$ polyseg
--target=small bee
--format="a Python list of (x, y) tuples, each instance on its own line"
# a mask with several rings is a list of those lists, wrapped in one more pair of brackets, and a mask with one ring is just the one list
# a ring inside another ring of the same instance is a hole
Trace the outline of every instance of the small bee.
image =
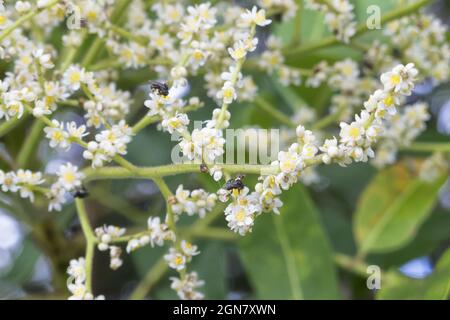
[(167, 83), (163, 82), (152, 81), (150, 84), (151, 90), (155, 92), (160, 95), (164, 96), (168, 96), (169, 94), (169, 89)]
[(85, 188), (84, 186), (80, 186), (72, 191), (71, 193), (74, 198), (78, 198), (82, 199), (88, 197), (89, 195), (89, 194)]
[(234, 190), (238, 190), (238, 191), (242, 190), (245, 186), (242, 180), (245, 176), (243, 175), (239, 175), (234, 179), (229, 179), (225, 184), (224, 189), (228, 190), (229, 191)]

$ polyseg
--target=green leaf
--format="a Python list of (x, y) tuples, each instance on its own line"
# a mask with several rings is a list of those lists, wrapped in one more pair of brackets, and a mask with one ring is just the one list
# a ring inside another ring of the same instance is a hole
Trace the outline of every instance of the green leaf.
[(364, 255), (370, 252), (388, 252), (405, 246), (413, 239), (421, 225), (431, 213), (439, 191), (445, 180), (444, 176), (431, 184), (412, 177), (405, 167), (400, 164), (380, 172), (365, 189), (359, 201), (354, 220), (354, 231), (360, 255)]
[(390, 278), (386, 285), (381, 288), (377, 295), (377, 299), (402, 299), (415, 300), (432, 299), (432, 300), (441, 299), (448, 300), (450, 288), (450, 249), (448, 249), (439, 260), (432, 274), (424, 279), (412, 279), (404, 276), (392, 278)]
[(36, 262), (41, 254), (41, 253), (36, 246), (31, 240), (27, 238), (23, 243), (23, 247), (21, 252), (16, 258), (11, 269), (5, 274), (0, 277), (4, 281), (11, 284), (16, 284), (20, 285), (24, 284), (31, 279), (35, 266)]
[(336, 274), (330, 246), (318, 217), (318, 214), (306, 190), (301, 185), (297, 185), (284, 195), (283, 199), (284, 205), (279, 216), (272, 213), (262, 215), (256, 219), (253, 233), (246, 236), (238, 242), (240, 255), (252, 285), (258, 299), (335, 299), (339, 297), (337, 286)]
[(369, 256), (371, 263), (379, 265), (383, 268), (403, 265), (405, 263), (414, 258), (427, 255), (431, 252), (434, 252), (439, 246), (444, 244), (450, 237), (450, 213), (450, 211), (439, 208), (434, 210), (430, 216), (419, 229), (416, 236), (409, 244), (402, 248), (388, 253), (378, 254)]
[(210, 242), (209, 244), (203, 243), (204, 249), (200, 246), (201, 254), (195, 257), (194, 257), (191, 269), (196, 271), (201, 279), (205, 281), (205, 285), (199, 290), (204, 293), (206, 299), (225, 299), (227, 291), (226, 280), (226, 265), (225, 244), (218, 242)]

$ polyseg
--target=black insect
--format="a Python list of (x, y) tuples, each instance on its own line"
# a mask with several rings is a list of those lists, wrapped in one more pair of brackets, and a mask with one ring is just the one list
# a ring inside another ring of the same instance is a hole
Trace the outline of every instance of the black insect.
[(208, 167), (205, 163), (201, 163), (203, 164), (200, 164), (200, 171), (203, 173), (207, 173), (208, 171)]
[(236, 189), (238, 190), (242, 190), (245, 186), (242, 180), (244, 177), (244, 175), (239, 175), (234, 179), (229, 179), (225, 184), (224, 189), (229, 190), (229, 191), (232, 190)]
[(84, 186), (81, 186), (75, 189), (71, 192), (73, 197), (77, 198), (81, 198), (81, 199), (85, 198), (89, 196), (89, 193), (87, 191)]
[(169, 88), (167, 84), (168, 83), (162, 82), (152, 81), (154, 82), (150, 82), (150, 84), (151, 90), (155, 92), (160, 95), (164, 96), (168, 96), (169, 92)]

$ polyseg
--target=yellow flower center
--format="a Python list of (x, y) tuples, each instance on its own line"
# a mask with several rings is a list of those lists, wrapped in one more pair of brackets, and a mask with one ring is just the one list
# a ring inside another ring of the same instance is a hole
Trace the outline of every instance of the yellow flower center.
[(394, 100), (392, 96), (393, 95), (388, 95), (383, 99), (383, 103), (387, 106), (392, 106), (394, 104)]
[(75, 180), (75, 174), (74, 176), (73, 172), (66, 172), (64, 175), (64, 180), (69, 183), (73, 183)]
[(242, 209), (241, 209), (236, 213), (236, 217), (235, 215), (237, 221), (239, 222), (243, 222), (245, 218), (245, 211)]
[(95, 11), (91, 11), (87, 13), (87, 19), (92, 22), (94, 22), (97, 18), (97, 13)]
[(194, 57), (194, 59), (198, 60), (202, 60), (204, 57), (203, 53), (201, 51), (197, 50), (198, 51), (195, 51), (193, 55)]
[(232, 87), (224, 89), (223, 94), (224, 98), (228, 99), (232, 99), (234, 95), (234, 91)]
[(70, 75), (70, 81), (72, 84), (75, 83), (79, 82), (81, 78), (81, 76), (79, 72), (75, 72)]
[(353, 138), (354, 139), (358, 138), (360, 134), (360, 129), (357, 127), (351, 127), (349, 130), (349, 136)]
[(63, 140), (63, 136), (62, 132), (58, 131), (54, 131), (52, 134), (52, 139), (59, 142)]
[(401, 77), (399, 75), (395, 74), (393, 76), (392, 74), (390, 81), (391, 79), (392, 84), (397, 85), (400, 83), (401, 79)]
[(175, 264), (178, 265), (182, 265), (183, 263), (183, 258), (181, 256), (177, 256), (174, 261)]

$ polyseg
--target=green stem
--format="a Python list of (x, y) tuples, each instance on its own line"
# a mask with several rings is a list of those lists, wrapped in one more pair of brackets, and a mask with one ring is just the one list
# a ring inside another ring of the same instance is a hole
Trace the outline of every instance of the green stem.
[(7, 134), (21, 123), (28, 117), (27, 113), (25, 113), (19, 118), (15, 117), (15, 118), (5, 121), (0, 124), (0, 138)]
[(156, 264), (149, 270), (145, 276), (134, 290), (129, 297), (130, 300), (140, 300), (146, 297), (146, 296), (154, 285), (161, 279), (168, 270), (168, 266), (164, 259), (160, 258)]
[(143, 46), (147, 46), (149, 41), (145, 37), (139, 36), (137, 36), (133, 34), (127, 30), (120, 27), (116, 25), (112, 24), (108, 25), (108, 27), (110, 30), (121, 36), (125, 38), (136, 42)]
[(81, 226), (86, 242), (86, 252), (85, 256), (86, 268), (86, 290), (92, 294), (92, 274), (94, 254), (95, 248), (96, 238), (94, 233), (91, 227), (86, 209), (83, 200), (76, 198), (75, 201), (78, 216)]
[[(162, 120), (162, 116), (149, 116), (147, 115), (142, 118), (132, 127), (133, 133), (134, 134), (136, 134), (146, 127), (151, 124), (156, 123)], [(202, 106), (200, 105), (191, 105), (183, 108), (181, 111), (186, 113), (192, 111), (198, 110)]]
[(27, 138), (21, 148), (18, 155), (17, 160), (17, 166), (20, 168), (25, 168), (31, 160), (30, 158), (32, 154), (36, 148), (40, 140), (43, 130), (45, 123), (36, 119), (33, 124), (31, 128), (30, 132), (27, 136)]
[(202, 238), (218, 240), (229, 241), (234, 241), (240, 239), (241, 237), (235, 233), (228, 229), (217, 227), (208, 227), (206, 228), (186, 228), (180, 229), (180, 234), (184, 237), (190, 238), (188, 237)]
[(296, 124), (286, 115), (277, 109), (275, 107), (265, 100), (261, 98), (256, 98), (255, 102), (259, 107), (271, 115), (277, 120), (282, 123), (290, 127), (295, 128)]
[(319, 130), (323, 129), (336, 122), (340, 117), (346, 106), (340, 106), (335, 112), (331, 113), (317, 121), (313, 126), (312, 128), (315, 130)]
[(59, 2), (61, 0), (51, 0), (47, 5), (42, 8), (39, 9), (37, 8), (29, 12), (21, 17), (0, 33), (0, 42), (2, 41), (16, 29), (29, 20), (41, 12), (53, 6)]
[[(342, 44), (339, 40), (333, 36), (331, 36), (322, 39), (316, 42), (305, 45), (298, 46), (292, 49), (286, 48), (283, 52), (287, 57), (291, 57), (304, 54), (312, 51), (335, 45)], [(389, 22), (410, 14), (415, 12), (422, 7), (428, 4), (432, 0), (420, 0), (416, 2), (409, 5), (403, 6), (397, 9), (391, 11), (386, 14), (382, 15), (381, 20), (381, 26)], [(367, 26), (366, 21), (360, 23), (357, 27), (354, 37), (358, 36), (370, 31)]]
[[(150, 167), (137, 167), (134, 172), (122, 167), (104, 167), (95, 169), (91, 168), (87, 168), (83, 170), (86, 176), (84, 180), (86, 182), (95, 180), (110, 179), (125, 179), (130, 178), (135, 179), (150, 178), (150, 179), (186, 173), (200, 173), (200, 164), (174, 164), (170, 165), (166, 165)], [(275, 174), (279, 170), (269, 165), (220, 165), (224, 170), (232, 174), (243, 173), (260, 175), (264, 172), (269, 172), (274, 171)]]
[(417, 142), (413, 143), (409, 146), (402, 147), (401, 150), (406, 151), (428, 152), (450, 152), (450, 143), (446, 142)]

